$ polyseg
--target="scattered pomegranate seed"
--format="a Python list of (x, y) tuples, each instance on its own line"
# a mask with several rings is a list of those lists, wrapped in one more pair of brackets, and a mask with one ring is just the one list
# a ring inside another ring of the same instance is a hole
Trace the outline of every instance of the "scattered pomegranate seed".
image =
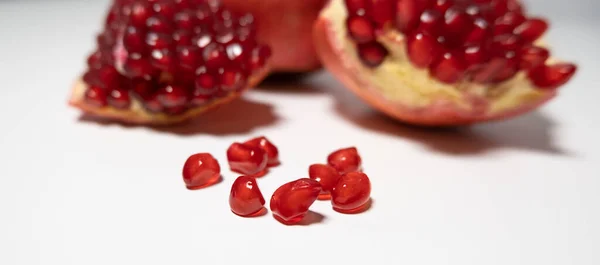
[(360, 156), (356, 147), (350, 147), (348, 148), (344, 148), (333, 152), (328, 156), (327, 160), (329, 165), (336, 169), (340, 174), (344, 174), (349, 172), (360, 171), (361, 169), (362, 160)]
[(340, 176), (336, 169), (331, 166), (323, 164), (314, 164), (309, 167), (309, 177), (314, 180), (321, 184), (322, 188), (321, 194), (319, 195), (319, 199), (330, 199), (330, 193)]
[(227, 157), (230, 168), (232, 171), (251, 176), (259, 176), (264, 174), (268, 160), (267, 154), (260, 148), (246, 145), (239, 143), (234, 143), (227, 149)]
[(525, 42), (532, 43), (544, 34), (548, 28), (548, 24), (544, 19), (533, 18), (528, 20), (519, 26), (514, 29), (514, 34), (519, 35)]
[(406, 47), (408, 56), (411, 61), (416, 67), (425, 68), (429, 66), (434, 60), (434, 59), (438, 57), (442, 50), (441, 46), (437, 41), (437, 40), (430, 35), (425, 33), (416, 33), (408, 38)]
[(265, 137), (264, 136), (260, 136), (244, 142), (244, 145), (261, 148), (267, 155), (268, 160), (267, 165), (268, 167), (276, 166), (280, 164), (279, 157), (279, 152), (277, 147), (270, 141)]
[(311, 205), (315, 202), (321, 191), (321, 186), (317, 181), (307, 178), (303, 178), (285, 184), (278, 188), (273, 194), (270, 201), (270, 208), (275, 218), (281, 222), (288, 225), (300, 222), (306, 215)]
[(344, 213), (353, 213), (362, 211), (369, 201), (370, 200), (371, 184), (367, 175), (360, 172), (350, 172), (340, 177), (334, 186), (331, 192), (331, 200), (334, 210)]
[(375, 37), (373, 25), (369, 19), (363, 16), (352, 16), (347, 19), (347, 26), (349, 33), (350, 37), (358, 43), (367, 43), (373, 41)]
[(577, 68), (575, 65), (562, 63), (548, 66), (547, 65), (543, 65), (531, 70), (529, 73), (529, 77), (532, 81), (535, 86), (544, 89), (553, 89), (558, 87), (564, 84), (571, 79), (575, 72)]
[(107, 105), (107, 97), (106, 92), (101, 88), (96, 86), (92, 86), (87, 89), (87, 90), (85, 94), (85, 101), (89, 104), (96, 107), (103, 107)]
[(265, 200), (259, 188), (255, 178), (247, 176), (239, 176), (234, 182), (231, 189), (229, 200), (231, 211), (237, 215), (244, 217), (250, 217), (259, 215), (264, 208)]
[(439, 81), (450, 84), (458, 82), (465, 72), (466, 68), (466, 64), (460, 54), (449, 52), (445, 52), (438, 62), (431, 66), (430, 70), (432, 75), (436, 77)]
[(380, 44), (376, 42), (370, 42), (372, 43), (363, 44), (358, 47), (359, 51), (359, 55), (364, 64), (369, 67), (375, 67), (381, 64), (389, 52)]
[(192, 190), (201, 188), (209, 186), (219, 181), (220, 177), (220, 167), (218, 162), (211, 154), (207, 153), (199, 153), (191, 156), (187, 159), (184, 165), (182, 172), (183, 178), (187, 188)]

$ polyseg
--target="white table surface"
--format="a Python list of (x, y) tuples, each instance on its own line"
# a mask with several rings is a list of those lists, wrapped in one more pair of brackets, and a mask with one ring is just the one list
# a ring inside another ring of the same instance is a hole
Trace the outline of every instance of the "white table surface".
[[(549, 37), (557, 55), (578, 62), (581, 68), (575, 80), (565, 87), (560, 97), (540, 110), (513, 120), (450, 131), (421, 130), (397, 124), (371, 110), (325, 73), (315, 75), (299, 85), (272, 85), (250, 92), (244, 98), (198, 120), (197, 125), (164, 130), (80, 121), (80, 113), (65, 104), (72, 80), (80, 73), (108, 1), (14, 1), (0, 1), (0, 178), (0, 264), (89, 264), (346, 264), (567, 265), (600, 265), (600, 103), (599, 21), (593, 18), (600, 5), (591, 1), (532, 1), (532, 8), (555, 19)], [(374, 207), (359, 216), (334, 213), (327, 202), (316, 202), (311, 225), (287, 227), (278, 223), (270, 215), (252, 219), (239, 218), (229, 211), (227, 200), (231, 184), (236, 176), (226, 167), (225, 150), (231, 142), (265, 134), (279, 146), (283, 164), (258, 182), (267, 200), (279, 184), (306, 176), (309, 163), (322, 162), (331, 150), (352, 145), (359, 147), (366, 171), (372, 178)], [(223, 165), (224, 181), (216, 186), (193, 192), (185, 189), (179, 172), (185, 159), (194, 152), (212, 152)]]

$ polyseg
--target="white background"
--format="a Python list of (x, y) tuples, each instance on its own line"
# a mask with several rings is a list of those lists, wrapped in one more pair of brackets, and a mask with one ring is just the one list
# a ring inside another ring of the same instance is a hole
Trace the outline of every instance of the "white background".
[[(66, 105), (69, 87), (83, 68), (108, 1), (0, 1), (0, 209), (0, 264), (87, 264), (269, 264), (379, 264), (534, 265), (600, 265), (600, 132), (599, 21), (593, 18), (600, 6), (595, 1), (530, 1), (534, 12), (548, 14), (554, 21), (549, 37), (555, 54), (580, 64), (580, 72), (556, 100), (538, 111), (509, 121), (444, 131), (418, 129), (400, 125), (372, 111), (327, 74), (318, 74), (298, 85), (265, 85), (236, 102), (198, 120), (196, 125), (163, 130), (96, 123), (80, 119), (80, 113)], [(252, 219), (239, 218), (229, 211), (227, 197), (235, 176), (226, 167), (225, 151), (229, 143), (264, 134), (280, 147), (283, 164), (258, 182), (267, 200), (280, 184), (307, 175), (308, 164), (324, 161), (327, 154), (337, 148), (357, 145), (373, 184), (373, 208), (359, 216), (334, 213), (327, 202), (318, 202), (313, 205), (312, 223), (302, 226), (282, 226), (269, 215)], [(193, 192), (185, 189), (179, 172), (187, 156), (196, 152), (212, 152), (223, 165), (224, 181), (216, 186)]]

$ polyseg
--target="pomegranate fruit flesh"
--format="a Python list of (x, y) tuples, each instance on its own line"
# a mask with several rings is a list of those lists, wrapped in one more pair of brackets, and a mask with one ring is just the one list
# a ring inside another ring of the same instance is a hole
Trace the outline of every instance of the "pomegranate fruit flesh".
[(321, 185), (315, 180), (307, 178), (303, 178), (285, 184), (279, 187), (273, 194), (270, 201), (270, 208), (274, 217), (281, 222), (288, 225), (300, 222), (306, 215), (310, 207), (316, 200), (322, 190)]
[(97, 48), (88, 59), (86, 72), (73, 88), (70, 104), (88, 113), (125, 122), (144, 124), (170, 124), (184, 121), (238, 96), (241, 92), (257, 83), (267, 74), (270, 57), (270, 48), (256, 39), (256, 26), (252, 15), (244, 13), (235, 13), (223, 7), (219, 0), (117, 0), (112, 3), (103, 28), (97, 39)]
[(259, 215), (264, 208), (265, 200), (257, 184), (255, 178), (247, 176), (239, 176), (234, 182), (230, 192), (229, 203), (232, 212), (243, 217), (250, 217)]
[(182, 172), (183, 178), (187, 188), (193, 190), (198, 189), (209, 186), (217, 182), (221, 178), (220, 171), (220, 166), (218, 162), (211, 154), (205, 153), (199, 153), (191, 156), (187, 159), (184, 165)]
[(575, 64), (557, 62), (540, 39), (548, 29), (548, 22), (541, 18), (528, 16), (519, 0), (333, 0), (323, 9), (314, 29), (315, 46), (323, 63), (338, 79), (372, 106), (393, 117), (409, 123), (434, 126), (467, 124), (484, 121), (509, 118), (535, 109), (555, 96), (559, 88), (568, 82), (576, 72)]

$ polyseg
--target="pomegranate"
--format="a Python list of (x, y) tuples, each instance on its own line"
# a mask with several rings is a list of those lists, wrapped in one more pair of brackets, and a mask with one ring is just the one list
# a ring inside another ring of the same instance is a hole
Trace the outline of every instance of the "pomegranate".
[(347, 173), (361, 170), (362, 160), (360, 156), (356, 147), (349, 147), (347, 148), (340, 149), (331, 153), (327, 158), (328, 164), (337, 170), (339, 174), (343, 174)]
[(331, 202), (334, 210), (343, 213), (355, 213), (363, 211), (365, 207), (367, 207), (370, 200), (371, 185), (368, 177), (366, 174), (359, 172), (351, 172), (340, 177), (332, 189), (331, 194)]
[(340, 176), (337, 170), (331, 166), (323, 164), (314, 164), (309, 167), (309, 178), (315, 180), (321, 184), (322, 190), (319, 196), (319, 199), (326, 200), (330, 198), (330, 193)]
[(314, 180), (307, 178), (302, 178), (297, 180), (287, 183), (278, 188), (273, 194), (270, 201), (270, 208), (275, 218), (284, 224), (295, 224), (301, 221), (306, 215), (310, 207), (316, 200), (322, 189), (320, 183)]
[(231, 189), (229, 200), (230, 207), (233, 213), (243, 217), (250, 217), (260, 215), (260, 214), (264, 208), (265, 200), (256, 182), (255, 178), (247, 176), (239, 176), (234, 182)]
[(560, 87), (570, 80), (576, 71), (576, 65), (569, 63), (563, 63), (550, 57), (550, 52), (540, 39), (548, 28), (547, 20), (528, 15), (519, 0), (332, 0), (324, 9), (315, 25), (314, 36), (316, 49), (325, 67), (355, 93), (377, 109), (399, 120), (419, 125), (442, 126), (469, 124), (484, 121), (505, 119), (533, 110), (554, 97)]
[(191, 156), (187, 159), (184, 165), (182, 172), (183, 178), (187, 188), (192, 190), (197, 189), (209, 186), (217, 182), (221, 178), (220, 171), (220, 166), (218, 162), (211, 154), (207, 153), (199, 153)]
[(231, 170), (242, 174), (256, 177), (261, 176), (265, 174), (268, 160), (267, 154), (260, 147), (256, 147), (243, 144), (239, 143), (233, 143), (227, 150), (227, 157), (229, 165)]
[(225, 6), (230, 9), (241, 12), (250, 12), (256, 16), (257, 36), (258, 40), (268, 44), (273, 48), (273, 55), (270, 61), (270, 65), (274, 71), (283, 72), (301, 72), (308, 71), (320, 68), (320, 63), (313, 46), (312, 35), (312, 26), (317, 17), (327, 0), (303, 0), (299, 1), (277, 0), (222, 0)]
[(70, 104), (88, 113), (125, 122), (144, 124), (170, 124), (187, 120), (205, 111), (235, 98), (243, 91), (259, 82), (268, 72), (268, 62), (272, 51), (256, 39), (257, 29), (251, 14), (233, 12), (224, 8), (218, 0), (115, 0), (109, 10), (104, 27), (97, 39), (97, 48), (87, 60), (88, 70), (74, 86), (70, 100)]
[(271, 167), (276, 166), (280, 164), (279, 157), (279, 152), (277, 147), (269, 141), (266, 137), (262, 136), (261, 137), (257, 137), (252, 139), (245, 142), (244, 141), (244, 145), (250, 146), (262, 149), (267, 155), (268, 159), (268, 161), (267, 166)]

